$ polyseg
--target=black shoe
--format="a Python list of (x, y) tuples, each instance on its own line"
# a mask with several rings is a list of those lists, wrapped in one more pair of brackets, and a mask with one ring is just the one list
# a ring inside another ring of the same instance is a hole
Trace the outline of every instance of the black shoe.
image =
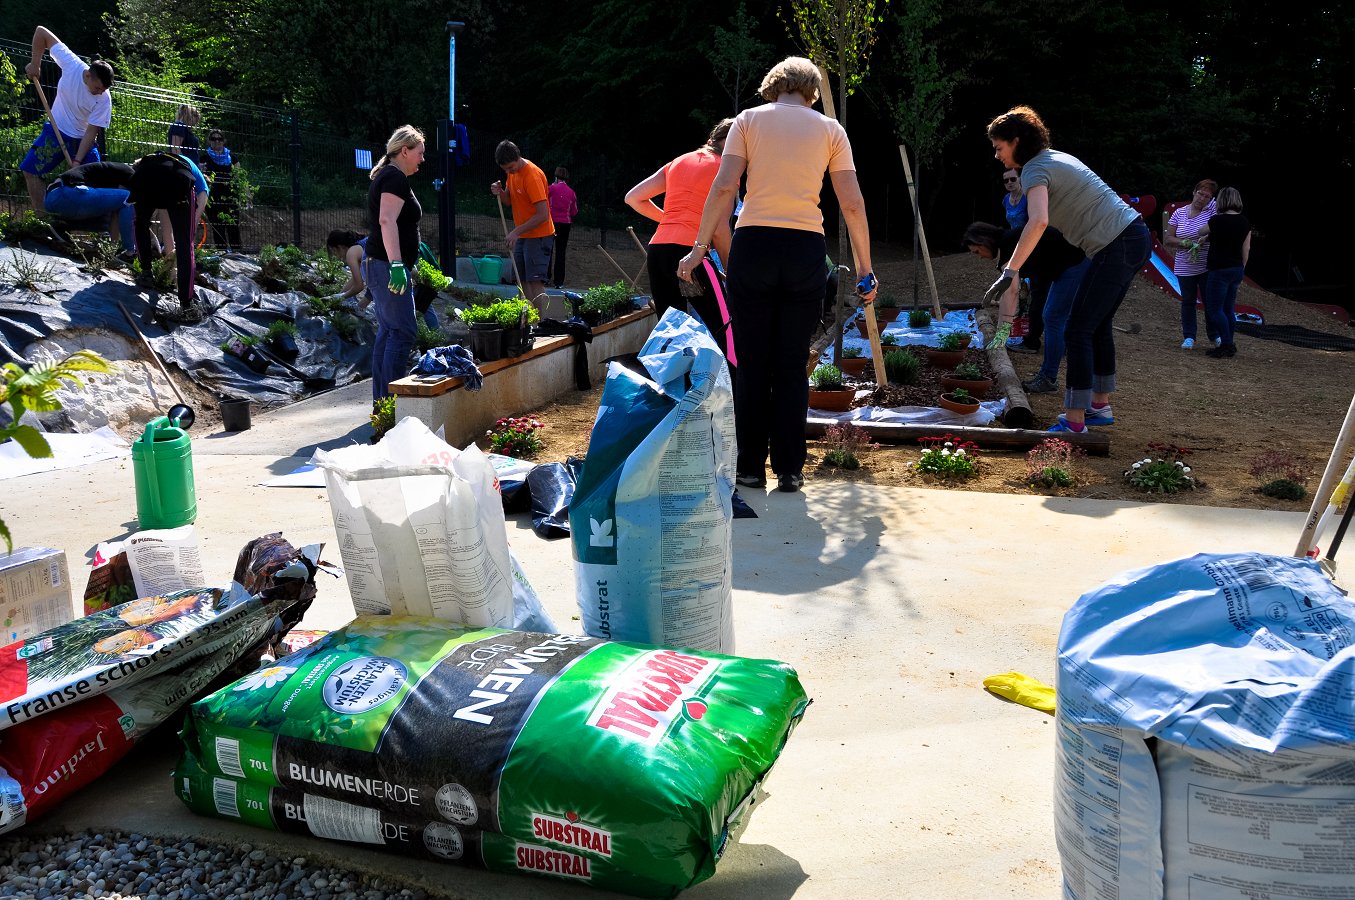
[(739, 474), (736, 478), (736, 485), (758, 488), (764, 488), (767, 483), (765, 475), (747, 475)]
[(1206, 356), (1213, 358), (1230, 358), (1236, 355), (1236, 348), (1234, 344), (1221, 344), (1206, 352)]
[(803, 475), (798, 473), (787, 475), (780, 475), (778, 478), (778, 490), (781, 492), (793, 493), (799, 491), (803, 485), (804, 481)]

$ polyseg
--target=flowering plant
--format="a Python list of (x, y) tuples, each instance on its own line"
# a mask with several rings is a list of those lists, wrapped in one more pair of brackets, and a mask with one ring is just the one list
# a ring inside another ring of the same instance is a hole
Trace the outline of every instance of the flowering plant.
[(976, 476), (979, 472), (979, 462), (976, 452), (978, 448), (976, 443), (965, 441), (956, 441), (948, 434), (943, 437), (919, 438), (919, 442), (932, 445), (923, 449), (919, 460), (913, 464), (913, 469), (920, 474), (945, 481), (964, 481)]
[(1049, 438), (1044, 440), (1027, 454), (1027, 480), (1032, 488), (1038, 486), (1047, 488), (1062, 487), (1071, 487), (1075, 482), (1073, 471), (1073, 461), (1076, 456), (1081, 455), (1083, 451), (1066, 441), (1055, 438)]
[(1167, 494), (1196, 489), (1198, 485), (1190, 466), (1186, 464), (1184, 457), (1190, 453), (1190, 449), (1157, 443), (1149, 443), (1148, 449), (1150, 456), (1135, 462), (1122, 473), (1125, 481), (1142, 492)]
[(848, 423), (841, 423), (827, 428), (824, 439), (828, 447), (823, 460), (823, 466), (852, 470), (860, 468), (862, 464), (856, 453), (861, 451), (878, 449), (879, 444), (871, 442), (869, 433), (861, 427)]
[(1260, 454), (1252, 462), (1248, 472), (1259, 482), (1259, 492), (1270, 497), (1287, 500), (1300, 500), (1307, 494), (1307, 485), (1313, 474), (1313, 469), (1305, 458), (1287, 450), (1269, 450)]
[(534, 417), (533, 416), (499, 418), (486, 433), (489, 440), (491, 452), (522, 459), (531, 458), (544, 449), (543, 443), (536, 431), (545, 425)]

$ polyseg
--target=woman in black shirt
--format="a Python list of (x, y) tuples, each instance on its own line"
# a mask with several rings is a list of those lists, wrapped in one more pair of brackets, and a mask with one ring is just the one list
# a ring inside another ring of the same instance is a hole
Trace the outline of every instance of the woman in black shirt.
[(388, 141), (385, 155), (371, 171), (367, 214), (374, 229), (367, 243), (364, 279), (372, 294), (378, 326), (373, 347), (373, 397), (375, 402), (389, 395), (389, 384), (408, 373), (417, 330), (413, 294), (410, 289), (411, 269), (417, 271), (420, 238), (418, 224), (423, 211), (407, 180), (423, 163), (425, 152), (424, 134), (409, 124), (396, 129)]
[(1200, 231), (1200, 241), (1209, 240), (1210, 244), (1205, 292), (1206, 315), (1210, 328), (1220, 337), (1221, 343), (1205, 355), (1215, 358), (1231, 358), (1237, 354), (1234, 338), (1236, 296), (1250, 253), (1251, 227), (1249, 220), (1243, 214), (1240, 194), (1235, 188), (1227, 187), (1220, 192), (1217, 199), (1217, 212)]

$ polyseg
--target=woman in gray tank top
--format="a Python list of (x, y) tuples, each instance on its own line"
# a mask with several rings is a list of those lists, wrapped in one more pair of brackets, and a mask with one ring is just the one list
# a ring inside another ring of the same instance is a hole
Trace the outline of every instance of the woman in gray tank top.
[(1081, 433), (1090, 425), (1113, 425), (1110, 396), (1116, 388), (1113, 316), (1151, 251), (1151, 236), (1141, 217), (1101, 179), (1075, 157), (1051, 148), (1049, 130), (1034, 109), (1020, 105), (995, 118), (986, 129), (997, 159), (1006, 167), (1019, 167), (1027, 200), (1028, 220), (1016, 249), (1000, 277), (990, 290), (988, 296), (999, 296), (1016, 277), (1047, 227), (1057, 227), (1069, 242), (1083, 249), (1091, 264), (1077, 291), (1065, 333), (1067, 364), (1065, 411), (1049, 431)]

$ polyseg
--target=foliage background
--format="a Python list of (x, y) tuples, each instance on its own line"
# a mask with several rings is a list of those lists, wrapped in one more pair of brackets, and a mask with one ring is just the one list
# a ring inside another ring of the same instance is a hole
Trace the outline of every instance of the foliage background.
[[(1351, 107), (1355, 97), (1355, 3), (1274, 4), (1257, 0), (1197, 0), (1192, 4), (1085, 0), (892, 0), (884, 12), (868, 76), (850, 100), (849, 127), (876, 240), (911, 241), (912, 224), (897, 146), (900, 128), (918, 145), (923, 214), (933, 253), (957, 249), (958, 234), (973, 219), (999, 220), (1000, 176), (983, 133), (987, 120), (1016, 102), (1030, 103), (1047, 118), (1057, 146), (1078, 156), (1122, 193), (1156, 195), (1160, 203), (1187, 199), (1193, 182), (1207, 176), (1239, 188), (1258, 232), (1250, 275), (1273, 289), (1328, 284), (1350, 305), (1348, 265), (1328, 248), (1341, 202), (1323, 188), (1349, 183), (1352, 164)], [(788, 0), (744, 0), (738, 7), (674, 0), (660, 4), (613, 0), (580, 0), (566, 5), (538, 0), (388, 0), (382, 3), (338, 4), (309, 0), (79, 0), (55, 6), (30, 0), (0, 0), (0, 37), (27, 42), (36, 24), (46, 24), (82, 54), (108, 56), (124, 69), (235, 102), (291, 107), (325, 128), (379, 142), (397, 125), (411, 121), (432, 135), (436, 119), (447, 117), (447, 19), (467, 22), (457, 42), (457, 119), (485, 137), (472, 150), (485, 157), (497, 139), (512, 138), (545, 169), (567, 165), (584, 204), (622, 211), (620, 193), (673, 156), (697, 146), (714, 120), (755, 102), (756, 83), (769, 60), (797, 51), (785, 25)], [(828, 202), (824, 215), (831, 230), (837, 215)]]

